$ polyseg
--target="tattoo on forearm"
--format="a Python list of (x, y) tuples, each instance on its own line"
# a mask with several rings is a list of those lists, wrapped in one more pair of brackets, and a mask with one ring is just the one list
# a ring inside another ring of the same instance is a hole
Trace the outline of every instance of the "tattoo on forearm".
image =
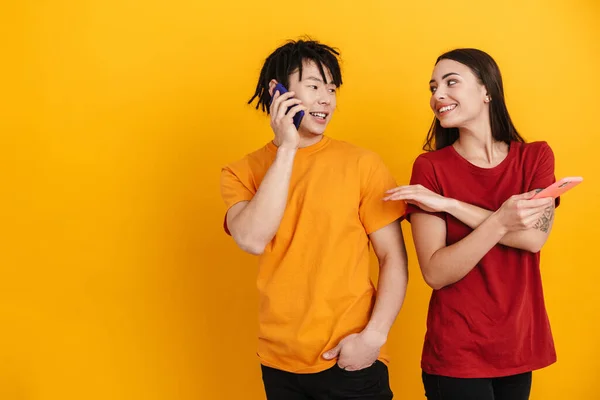
[(547, 233), (549, 229), (551, 220), (552, 220), (554, 212), (554, 207), (550, 206), (545, 209), (543, 214), (534, 226), (534, 228), (539, 230), (545, 233)]

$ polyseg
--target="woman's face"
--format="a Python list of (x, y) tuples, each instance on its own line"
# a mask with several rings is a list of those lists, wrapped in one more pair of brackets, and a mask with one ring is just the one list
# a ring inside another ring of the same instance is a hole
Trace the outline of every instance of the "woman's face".
[(463, 128), (482, 118), (489, 118), (489, 104), (490, 99), (487, 95), (487, 90), (478, 80), (469, 67), (454, 60), (443, 59), (434, 67), (430, 83), (431, 96), (430, 105), (443, 128)]

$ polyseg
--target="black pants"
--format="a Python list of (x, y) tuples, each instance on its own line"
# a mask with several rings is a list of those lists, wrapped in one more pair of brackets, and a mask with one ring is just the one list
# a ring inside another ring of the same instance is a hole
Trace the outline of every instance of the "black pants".
[(532, 372), (498, 378), (487, 378), (483, 379), (477, 378), (468, 379), (460, 378), (453, 378), (435, 375), (431, 375), (423, 372), (422, 377), (426, 394), (427, 400), (528, 400), (529, 398), (532, 380)]
[(351, 399), (374, 400), (389, 400), (394, 397), (389, 385), (389, 378), (387, 366), (382, 361), (378, 361), (370, 367), (357, 371), (345, 371), (336, 365), (329, 369), (318, 373), (308, 374), (296, 374), (262, 366), (262, 374), (267, 400), (338, 400)]

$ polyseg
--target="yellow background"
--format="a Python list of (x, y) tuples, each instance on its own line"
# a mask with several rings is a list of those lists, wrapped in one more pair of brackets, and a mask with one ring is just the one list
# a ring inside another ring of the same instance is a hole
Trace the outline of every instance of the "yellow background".
[[(546, 297), (560, 362), (534, 375), (532, 399), (596, 399), (600, 373), (599, 272), (597, 254), (599, 177), (598, 137), (600, 49), (600, 6), (597, 0), (549, 1), (333, 1), (312, 2), (84, 0), (4, 1), (0, 12), (1, 84), (0, 131), (1, 204), (0, 277), (0, 400), (261, 399), (264, 395), (255, 350), (256, 323), (255, 258), (242, 253), (221, 230), (224, 207), (219, 194), (219, 168), (271, 140), (267, 119), (245, 103), (253, 91), (263, 59), (286, 39), (306, 34), (342, 49), (344, 85), (339, 95), (338, 109), (328, 134), (380, 152), (400, 183), (406, 182), (431, 120), (427, 82), (437, 55), (458, 45), (478, 47), (495, 56), (503, 71), (509, 108), (519, 131), (529, 140), (547, 140), (555, 151), (557, 177), (582, 174), (586, 182), (564, 196), (550, 240), (543, 249), (542, 264)], [(391, 381), (397, 399), (423, 399), (419, 363), (429, 291), (420, 276), (408, 224), (404, 225), (410, 260), (410, 280), (406, 303), (389, 338), (392, 350)]]

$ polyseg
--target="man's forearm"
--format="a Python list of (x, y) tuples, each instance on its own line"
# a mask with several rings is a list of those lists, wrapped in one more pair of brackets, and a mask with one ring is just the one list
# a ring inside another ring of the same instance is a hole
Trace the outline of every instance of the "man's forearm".
[(278, 148), (275, 160), (268, 170), (255, 195), (243, 210), (233, 218), (230, 224), (230, 230), (236, 241), (256, 253), (261, 253), (264, 248), (273, 238), (279, 227), (286, 207), (290, 182), (296, 151), (296, 149)]
[(407, 260), (406, 256), (397, 256), (395, 257), (389, 257), (380, 261), (380, 270), (376, 300), (370, 320), (364, 331), (375, 336), (384, 343), (387, 339), (388, 334), (403, 304), (405, 297), (408, 279), (407, 264)]

